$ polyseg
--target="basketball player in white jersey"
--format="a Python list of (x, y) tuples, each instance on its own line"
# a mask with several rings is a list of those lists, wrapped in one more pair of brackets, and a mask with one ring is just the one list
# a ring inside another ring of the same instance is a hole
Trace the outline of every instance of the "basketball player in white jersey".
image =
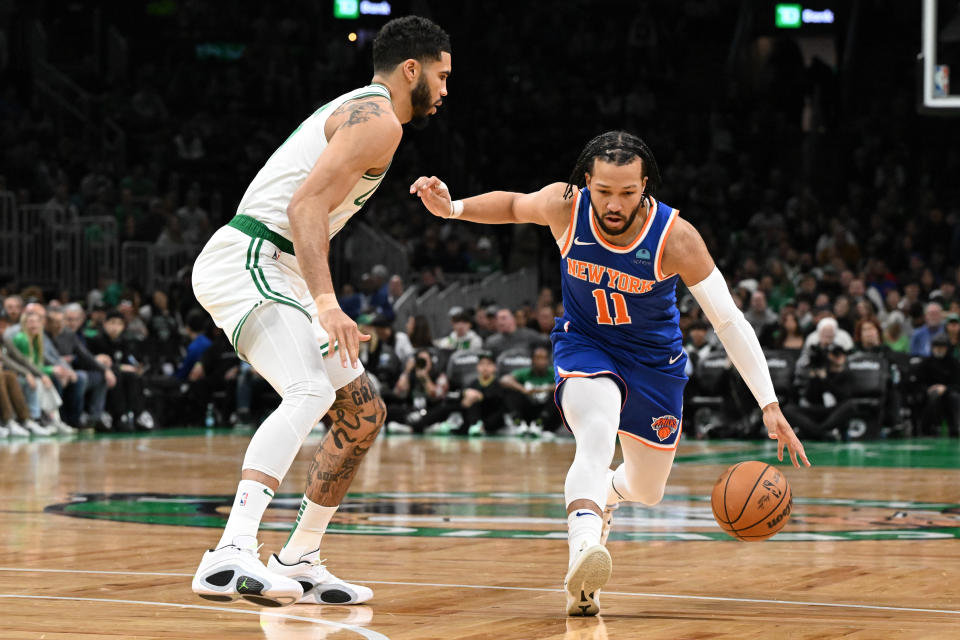
[[(355, 604), (372, 598), (372, 590), (336, 579), (318, 558), (321, 537), (385, 419), (385, 406), (358, 362), (359, 343), (369, 339), (338, 306), (328, 264), (330, 240), (375, 192), (392, 160), (406, 122), (425, 120), (441, 103), (451, 71), (451, 49), (448, 34), (427, 19), (411, 16), (388, 21), (373, 43), (374, 76), (371, 84), (335, 98), (308, 117), (271, 156), (244, 194), (235, 217), (213, 235), (194, 264), (193, 285), (197, 298), (230, 339), (239, 356), (251, 364), (282, 395), (282, 403), (258, 428), (245, 453), (240, 481), (226, 527), (218, 543), (205, 553), (191, 585), (195, 593), (210, 600), (226, 602), (241, 598), (267, 607), (297, 603)], [(325, 414), (331, 427), (315, 454), (295, 528), (279, 554), (272, 554), (266, 567), (259, 560), (257, 538), (261, 517), (309, 432)]]

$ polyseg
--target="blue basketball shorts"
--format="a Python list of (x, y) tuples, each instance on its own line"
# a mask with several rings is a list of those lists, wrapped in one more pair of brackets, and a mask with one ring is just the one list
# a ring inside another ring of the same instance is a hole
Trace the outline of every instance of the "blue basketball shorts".
[(683, 392), (687, 379), (684, 370), (687, 359), (685, 355), (671, 366), (654, 368), (642, 362), (628, 350), (611, 348), (600, 344), (580, 334), (558, 330), (552, 334), (556, 386), (554, 399), (565, 425), (569, 428), (561, 403), (564, 382), (570, 378), (608, 376), (621, 388), (622, 402), (619, 433), (654, 448), (667, 450), (676, 449), (682, 429)]

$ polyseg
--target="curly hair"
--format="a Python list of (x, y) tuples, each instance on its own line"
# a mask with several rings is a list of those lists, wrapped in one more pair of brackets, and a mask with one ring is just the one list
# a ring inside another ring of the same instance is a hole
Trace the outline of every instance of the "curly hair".
[(449, 35), (440, 27), (428, 19), (418, 16), (406, 16), (388, 21), (379, 31), (373, 43), (373, 64), (375, 72), (389, 72), (406, 59), (427, 60), (441, 60), (441, 52), (452, 53)]
[(645, 142), (638, 137), (625, 131), (610, 131), (599, 135), (589, 141), (580, 154), (570, 177), (564, 194), (565, 198), (572, 196), (575, 189), (583, 186), (585, 173), (592, 171), (596, 158), (618, 165), (628, 164), (637, 158), (641, 158), (643, 175), (648, 178), (643, 197), (644, 199), (655, 195), (660, 182), (660, 173), (655, 157)]

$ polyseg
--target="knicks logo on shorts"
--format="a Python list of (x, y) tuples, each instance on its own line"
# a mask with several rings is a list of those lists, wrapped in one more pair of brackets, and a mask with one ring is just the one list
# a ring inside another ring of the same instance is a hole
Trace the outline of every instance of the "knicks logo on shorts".
[(674, 415), (665, 415), (652, 419), (651, 428), (655, 431), (657, 436), (661, 442), (669, 438), (672, 434), (678, 430), (679, 425), (679, 421)]

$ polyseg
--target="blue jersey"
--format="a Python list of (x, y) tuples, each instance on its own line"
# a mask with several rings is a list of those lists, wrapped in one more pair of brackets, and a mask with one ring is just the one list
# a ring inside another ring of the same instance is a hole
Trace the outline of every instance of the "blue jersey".
[(555, 401), (565, 424), (567, 419), (561, 400), (564, 384), (570, 378), (604, 376), (614, 379), (621, 390), (622, 400), (619, 433), (659, 449), (675, 449), (682, 430), (682, 410), (686, 357), (683, 351), (676, 297), (676, 274), (663, 274), (661, 266), (664, 247), (677, 214), (675, 209), (654, 200), (638, 238), (627, 247), (613, 246), (602, 237), (592, 214), (589, 192), (585, 187), (578, 194), (572, 207), (570, 226), (559, 242), (562, 256), (562, 286), (564, 317), (558, 318), (552, 335), (556, 382)]
[(576, 198), (567, 234), (561, 241), (562, 294), (564, 310), (561, 328), (582, 334), (593, 341), (616, 351), (627, 350), (639, 361), (652, 364), (663, 363), (683, 349), (676, 299), (677, 275), (661, 273), (661, 263), (664, 246), (678, 212), (674, 209), (653, 199), (650, 212), (636, 240), (627, 247), (612, 245), (603, 238), (593, 216), (589, 190), (583, 187)]

